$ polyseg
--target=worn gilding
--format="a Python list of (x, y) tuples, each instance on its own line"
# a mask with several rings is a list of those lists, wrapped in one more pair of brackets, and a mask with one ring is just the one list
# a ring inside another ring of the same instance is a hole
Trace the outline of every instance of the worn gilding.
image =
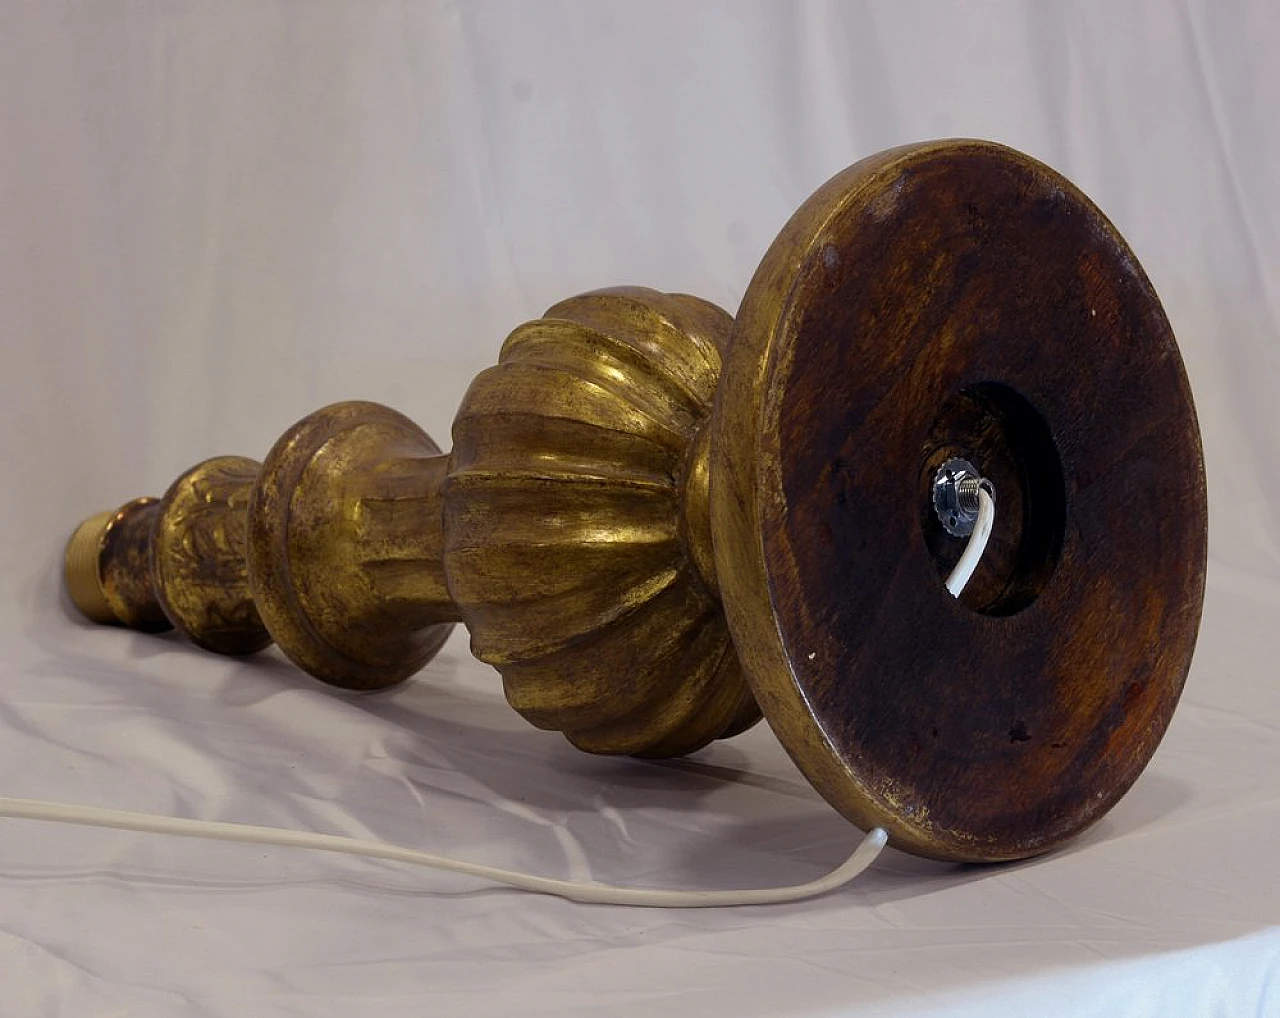
[[(1098, 209), (1066, 180), (1028, 157), (986, 142), (939, 141), (887, 151), (840, 172), (801, 207), (765, 255), (735, 318), (697, 298), (632, 288), (575, 296), (515, 330), (463, 399), (447, 455), (407, 417), (372, 402), (326, 406), (288, 429), (262, 463), (222, 456), (183, 473), (162, 500), (139, 499), (84, 522), (66, 548), (66, 590), (85, 616), (147, 630), (176, 626), (201, 645), (227, 653), (249, 653), (271, 638), (304, 670), (330, 684), (367, 691), (398, 683), (427, 664), (459, 620), (470, 630), (473, 652), (501, 672), (508, 701), (526, 718), (591, 752), (670, 757), (742, 731), (764, 715), (813, 787), (854, 824), (884, 826), (898, 848), (944, 859), (987, 861), (1033, 856), (1077, 835), (1114, 805), (1141, 773), (1169, 723), (1191, 661), (1203, 598), (1207, 524), (1203, 459), (1191, 396), (1169, 323), (1131, 251)], [(931, 484), (939, 465), (956, 456), (978, 464), (999, 492), (996, 525), (971, 584), (954, 600), (942, 582), (961, 550), (933, 513)]]

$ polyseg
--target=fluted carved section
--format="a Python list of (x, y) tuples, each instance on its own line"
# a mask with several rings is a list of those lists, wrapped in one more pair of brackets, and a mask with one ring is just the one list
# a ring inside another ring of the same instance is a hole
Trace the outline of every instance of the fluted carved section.
[(576, 746), (594, 752), (674, 756), (746, 728), (759, 716), (734, 652), (718, 601), (694, 560), (710, 561), (705, 520), (687, 520), (684, 492), (706, 446), (696, 441), (710, 411), (732, 320), (724, 311), (696, 298), (630, 288), (589, 293), (563, 302), (510, 334), (496, 366), (476, 377), (455, 419), (452, 464), (446, 488), (445, 565), (451, 594), (472, 635), (472, 652), (501, 671), (508, 701), (534, 725), (563, 731)]
[(476, 655), (502, 672), (507, 700), (534, 725), (564, 732), (575, 745), (590, 752), (666, 756), (683, 754), (752, 725), (760, 717), (733, 648), (718, 598), (710, 527), (707, 424), (733, 319), (697, 297), (621, 288), (574, 297), (510, 334), (496, 366), (477, 376), (457, 414), (454, 452), (446, 456), (416, 424), (388, 407), (362, 401), (335, 404), (308, 415), (284, 433), (261, 464), (234, 456), (205, 461), (180, 477), (160, 501), (141, 499), (84, 523), (67, 550), (67, 583), (74, 600), (90, 618), (149, 629), (173, 623), (200, 645), (225, 653), (248, 653), (274, 640), (301, 669), (329, 683), (355, 689), (384, 688), (418, 671), (440, 649), (454, 621), (466, 621)]

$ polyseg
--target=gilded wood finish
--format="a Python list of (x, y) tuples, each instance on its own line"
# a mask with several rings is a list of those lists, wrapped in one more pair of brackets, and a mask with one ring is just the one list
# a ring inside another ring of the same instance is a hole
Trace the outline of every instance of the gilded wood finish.
[[(250, 653), (273, 639), (298, 666), (321, 680), (350, 689), (382, 689), (418, 672), (441, 647), (454, 622), (466, 621), (476, 655), (500, 671), (509, 702), (534, 725), (559, 731), (590, 753), (676, 756), (744, 730), (760, 718), (711, 583), (706, 427), (733, 318), (700, 299), (630, 287), (588, 294), (563, 302), (510, 334), (496, 366), (477, 377), (456, 416), (453, 454), (445, 455), (417, 425), (388, 407), (358, 402), (336, 404), (311, 414), (285, 432), (262, 464), (227, 456), (200, 464), (174, 482), (149, 529), (151, 501), (131, 504), (128, 544), (115, 540), (121, 528), (110, 513), (85, 522), (67, 551), (68, 588), (87, 615), (100, 621), (127, 620), (101, 604), (99, 576), (131, 579), (137, 601), (163, 626), (165, 615), (201, 646), (225, 653)], [(102, 552), (104, 523), (111, 547), (139, 548), (127, 561)]]
[(270, 644), (270, 637), (259, 616), (248, 586), (245, 523), (248, 498), (260, 465), (254, 460), (226, 455), (202, 462), (177, 479), (162, 498), (151, 536), (150, 565), (156, 599), (164, 615), (191, 640), (208, 650), (230, 654), (252, 653)]
[(449, 460), (417, 425), (392, 409), (368, 402), (348, 402), (325, 407), (295, 424), (274, 445), (251, 492), (246, 523), (249, 585), (266, 626), (283, 651), (300, 667), (317, 678), (344, 688), (368, 690), (395, 684), (420, 670), (442, 646), (458, 614), (448, 595), (441, 560), (443, 523), (441, 489)]
[[(340, 687), (380, 689), (421, 669), (459, 620), (469, 628), (474, 653), (501, 671), (508, 701), (534, 725), (558, 730), (586, 751), (670, 757), (738, 733), (764, 715), (814, 787), (858, 826), (884, 825), (899, 848), (944, 859), (997, 860), (1037, 854), (1080, 832), (1114, 804), (1146, 765), (1170, 719), (1189, 666), (1202, 604), (1207, 524), (1202, 456), (1191, 398), (1173, 337), (1152, 288), (1116, 230), (1071, 183), (1027, 157), (987, 142), (933, 142), (879, 154), (836, 176), (798, 211), (763, 259), (736, 319), (695, 297), (624, 288), (576, 296), (516, 330), (461, 402), (448, 455), (402, 414), (371, 403), (339, 403), (308, 416), (283, 435), (262, 465), (229, 456), (195, 466), (159, 501), (143, 499), (85, 521), (66, 550), (67, 591), (89, 618), (154, 629), (173, 623), (207, 648), (245, 654), (272, 638), (306, 671)], [(958, 602), (942, 586), (961, 549), (932, 515), (930, 479), (950, 456), (969, 458), (995, 483), (999, 512), (988, 554)]]
[(725, 311), (696, 298), (633, 288), (581, 295), (554, 306), (543, 318), (520, 327), (506, 340), (497, 365), (476, 377), (455, 419), (453, 459), (446, 488), (445, 562), (451, 594), (472, 634), (472, 652), (501, 671), (508, 702), (534, 725), (564, 731), (574, 744), (588, 751), (662, 756), (679, 755), (753, 724), (760, 716), (736, 658), (718, 601), (698, 572), (697, 560), (710, 561), (705, 498), (705, 444), (695, 442), (708, 418), (733, 320)]

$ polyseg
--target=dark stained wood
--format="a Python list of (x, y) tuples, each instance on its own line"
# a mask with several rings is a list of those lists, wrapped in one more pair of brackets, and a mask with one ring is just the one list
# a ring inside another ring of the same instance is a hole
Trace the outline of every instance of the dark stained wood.
[[(852, 821), (885, 826), (901, 848), (950, 859), (992, 860), (1037, 854), (1074, 835), (1105, 813), (1141, 773), (1170, 720), (1191, 661), (1203, 595), (1207, 524), (1203, 461), (1191, 396), (1171, 329), (1137, 261), (1106, 218), (1069, 182), (1027, 157), (990, 144), (953, 141), (882, 154), (837, 176), (798, 212), (762, 264), (740, 311), (712, 440), (712, 497), (719, 579), (736, 645), (766, 716), (814, 785)], [(988, 557), (959, 603), (942, 582), (963, 546), (933, 519), (928, 489), (937, 465), (953, 454), (968, 457), (996, 482), (998, 517)]]

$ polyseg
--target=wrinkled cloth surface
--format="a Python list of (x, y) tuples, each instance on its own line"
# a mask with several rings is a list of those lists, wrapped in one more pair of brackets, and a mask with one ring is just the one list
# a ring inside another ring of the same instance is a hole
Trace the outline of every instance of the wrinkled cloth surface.
[(760, 257), (796, 206), (836, 170), (881, 148), (935, 136), (991, 137), (1042, 159), (1077, 182), (1125, 233), (1166, 304), (1197, 399), (1211, 484), (1211, 560), (1202, 636), (1181, 708), (1148, 771), (1110, 816), (1070, 846), (1043, 859), (995, 868), (944, 866), (888, 851), (855, 886), (818, 900), (779, 907), (687, 912), (582, 906), (383, 862), (0, 820), (0, 972), (4, 1015), (739, 1015), (1278, 1014), (1280, 693), (1273, 650), (1280, 613), (1280, 194), (1279, 11), (1270, 1), (1154, 3), (580, 3), (0, 2), (0, 794), (363, 835), (539, 873), (651, 886), (718, 888), (809, 880), (847, 855), (858, 835), (808, 787), (764, 726), (677, 763), (592, 758), (523, 722), (504, 703), (497, 674), (469, 658), (463, 633), (416, 679), (378, 696), (340, 695), (300, 675), (274, 650), (243, 663), (209, 656), (179, 641), (85, 624), (59, 593), (62, 544), (79, 519), (143, 493), (158, 494), (190, 463), (223, 452), (261, 457), (289, 423), (333, 399), (370, 398), (404, 410), (447, 446), (452, 410), (513, 327), (576, 292), (623, 283), (694, 293), (734, 310)]

